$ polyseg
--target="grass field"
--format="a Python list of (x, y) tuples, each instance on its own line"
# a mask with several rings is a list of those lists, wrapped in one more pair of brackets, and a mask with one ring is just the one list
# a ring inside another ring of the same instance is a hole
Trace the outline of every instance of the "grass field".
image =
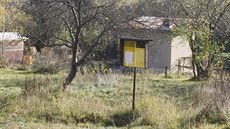
[(204, 82), (199, 82), (189, 81), (190, 77), (188, 76), (171, 75), (171, 78), (164, 78), (164, 74), (155, 74), (147, 70), (137, 74), (136, 105), (135, 113), (131, 110), (132, 106), (132, 75), (117, 73), (110, 73), (105, 75), (95, 74), (77, 75), (74, 81), (65, 93), (60, 90), (60, 86), (66, 74), (64, 71), (57, 74), (34, 74), (28, 71), (23, 71), (7, 69), (0, 69), (0, 128), (42, 128), (47, 129), (51, 128), (55, 129), (78, 128), (137, 128), (150, 129), (154, 128), (159, 129), (185, 129), (189, 128), (194, 129), (198, 128), (205, 129), (217, 129), (230, 128), (229, 123), (220, 124), (217, 122), (209, 121), (209, 119), (199, 122), (196, 121), (196, 117), (201, 109), (201, 106), (194, 106), (194, 97), (196, 89), (204, 85)]

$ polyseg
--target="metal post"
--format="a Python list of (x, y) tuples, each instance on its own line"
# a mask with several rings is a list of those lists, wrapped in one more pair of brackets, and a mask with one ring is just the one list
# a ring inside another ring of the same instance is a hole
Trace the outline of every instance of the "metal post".
[(4, 55), (4, 39), (2, 42), (2, 49), (1, 47), (2, 51), (1, 49), (2, 54), (1, 52), (2, 56), (3, 59)]
[(169, 67), (165, 66), (165, 78), (169, 77), (168, 76), (168, 68)]
[(3, 31), (2, 44), (2, 49), (1, 47), (2, 51), (1, 49), (2, 53), (2, 59), (4, 56), (4, 44), (5, 38), (4, 40), (5, 36), (4, 38), (5, 28), (5, 24), (6, 20), (5, 22), (6, 19), (4, 17), (3, 24)]
[(133, 112), (135, 109), (135, 96), (136, 82), (136, 67), (134, 67), (134, 72), (133, 85), (133, 97), (132, 108)]

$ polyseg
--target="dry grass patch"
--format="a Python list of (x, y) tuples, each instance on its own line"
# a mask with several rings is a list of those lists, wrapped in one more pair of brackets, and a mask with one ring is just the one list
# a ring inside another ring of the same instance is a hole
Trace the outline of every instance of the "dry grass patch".
[(140, 125), (149, 125), (154, 128), (163, 129), (175, 129), (180, 127), (180, 123), (179, 121), (181, 117), (181, 112), (172, 100), (168, 100), (163, 97), (162, 98), (154, 96), (145, 96), (138, 105), (138, 112), (140, 116), (138, 121), (140, 122)]

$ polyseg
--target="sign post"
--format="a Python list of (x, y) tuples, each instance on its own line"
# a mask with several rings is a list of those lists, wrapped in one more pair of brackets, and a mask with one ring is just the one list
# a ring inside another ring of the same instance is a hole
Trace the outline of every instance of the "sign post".
[(122, 66), (129, 67), (133, 67), (133, 73), (134, 71), (133, 78), (133, 94), (132, 109), (134, 112), (135, 108), (135, 101), (136, 83), (136, 74), (137, 68), (147, 68), (147, 57), (148, 57), (147, 53), (146, 44), (151, 40), (139, 38), (120, 38), (120, 61)]
[(135, 96), (136, 82), (136, 67), (133, 68), (134, 72), (133, 83), (133, 95), (132, 108), (133, 112), (135, 109)]

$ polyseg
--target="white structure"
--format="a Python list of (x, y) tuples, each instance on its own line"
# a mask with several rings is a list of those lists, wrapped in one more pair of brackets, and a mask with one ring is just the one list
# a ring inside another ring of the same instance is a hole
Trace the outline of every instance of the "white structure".
[(3, 58), (9, 61), (13, 62), (17, 62), (21, 61), (24, 54), (24, 40), (25, 42), (28, 38), (20, 36), (18, 33), (12, 32), (0, 32), (0, 44), (1, 48), (0, 49), (1, 53), (0, 53)]
[(20, 36), (18, 33), (14, 32), (0, 32), (0, 41), (5, 40), (5, 41), (9, 40), (7, 41), (12, 40), (27, 40), (28, 38)]
[(148, 55), (147, 64), (148, 62), (148, 67), (157, 70), (164, 70), (166, 66), (172, 73), (188, 72), (192, 72), (191, 61), (191, 53), (192, 53), (189, 46), (189, 42), (185, 39), (181, 37), (177, 36), (179, 37), (170, 38), (168, 34), (172, 28), (176, 26), (175, 22), (179, 23), (180, 24), (182, 20), (185, 22), (185, 20), (181, 19), (170, 19), (162, 17), (139, 17), (139, 18), (132, 20), (134, 21), (129, 22), (128, 26), (124, 25), (127, 27), (122, 28), (121, 37), (134, 37), (150, 39), (152, 40), (147, 46)]

